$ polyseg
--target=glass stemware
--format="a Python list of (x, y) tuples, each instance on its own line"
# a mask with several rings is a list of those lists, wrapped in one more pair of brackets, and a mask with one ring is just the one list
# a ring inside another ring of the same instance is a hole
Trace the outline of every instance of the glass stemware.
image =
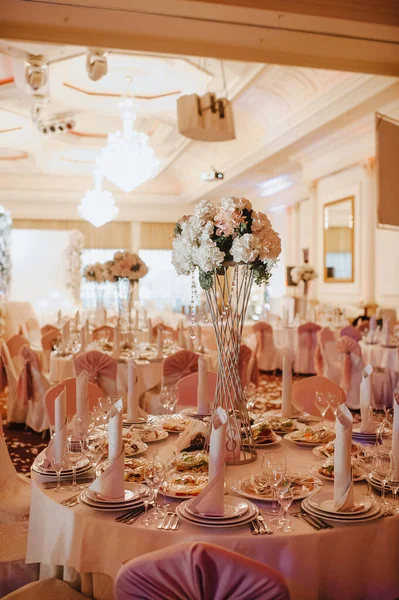
[(391, 510), (391, 505), (386, 499), (386, 489), (389, 476), (391, 469), (391, 465), (390, 454), (385, 451), (381, 448), (376, 449), (376, 459), (374, 469), (374, 474), (379, 480), (381, 484), (381, 492), (380, 505), (383, 512), (385, 514)]
[(277, 476), (274, 474), (273, 481), (274, 485), (272, 485), (272, 472), (277, 465), (281, 465), (277, 468), (277, 472), (285, 471), (286, 467), (286, 459), (284, 454), (277, 452), (267, 452), (262, 456), (261, 467), (262, 478), (266, 481), (267, 480), (269, 487), (270, 485), (273, 501), (273, 502), (268, 503), (265, 510), (270, 516), (277, 517), (280, 513), (280, 505), (279, 505), (276, 493), (276, 482)]
[(325, 416), (328, 410), (329, 406), (329, 400), (326, 394), (325, 394), (321, 392), (316, 392), (315, 395), (315, 405), (319, 411), (321, 415), (322, 419), (322, 426), (324, 426), (325, 418)]
[(65, 490), (61, 487), (61, 481), (60, 479), (62, 470), (63, 470), (66, 464), (66, 459), (65, 455), (64, 455), (60, 457), (54, 456), (51, 459), (51, 463), (57, 476), (57, 485), (54, 491), (58, 493), (59, 493)]
[(384, 425), (385, 418), (386, 408), (385, 406), (369, 406), (369, 420), (375, 427), (376, 432), (377, 442), (381, 443), (382, 439), (382, 432)]
[(145, 465), (144, 472), (144, 478), (145, 482), (149, 489), (153, 491), (154, 508), (153, 515), (157, 518), (164, 516), (164, 512), (158, 505), (157, 501), (158, 493), (159, 489), (162, 484), (164, 476), (164, 471), (162, 463), (157, 456), (154, 459)]
[(101, 437), (93, 440), (88, 436), (84, 439), (83, 448), (83, 453), (90, 461), (92, 466), (93, 472), (93, 482), (97, 476), (96, 472), (99, 465), (103, 458), (105, 458), (105, 439)]
[(336, 418), (337, 411), (340, 405), (341, 405), (341, 401), (339, 397), (334, 394), (330, 392), (328, 392), (328, 400), (329, 406), (333, 413)]
[(76, 478), (76, 474), (77, 466), (78, 462), (82, 459), (83, 455), (83, 444), (82, 440), (70, 438), (67, 442), (67, 457), (72, 469), (73, 476), (72, 485), (71, 489), (75, 491), (82, 488), (77, 485)]
[(279, 502), (284, 512), (283, 516), (280, 520), (278, 525), (278, 529), (280, 529), (284, 532), (288, 532), (293, 531), (292, 522), (288, 512), (289, 508), (292, 503), (294, 498), (292, 486), (284, 489), (279, 492)]
[(359, 446), (357, 453), (357, 458), (358, 464), (360, 468), (363, 472), (366, 478), (367, 482), (367, 496), (373, 499), (373, 494), (371, 488), (371, 480), (373, 472), (375, 465), (375, 449), (372, 445), (371, 447), (365, 446)]
[(399, 478), (397, 473), (397, 469), (395, 467), (395, 461), (393, 453), (391, 451), (390, 456), (390, 470), (387, 482), (390, 489), (391, 489), (393, 497), (393, 511), (395, 514), (399, 513), (399, 508), (396, 501), (397, 499), (397, 494), (399, 490)]
[(164, 386), (161, 391), (160, 398), (160, 402), (162, 406), (164, 409), (164, 414), (168, 414), (168, 410), (169, 406), (171, 400), (170, 389), (168, 386)]
[(151, 525), (153, 522), (153, 518), (150, 517), (148, 513), (148, 508), (149, 504), (152, 499), (151, 492), (149, 495), (148, 491), (148, 487), (144, 486), (140, 486), (139, 491), (139, 495), (143, 502), (145, 511), (144, 512), (144, 517), (142, 521), (142, 524), (147, 527)]

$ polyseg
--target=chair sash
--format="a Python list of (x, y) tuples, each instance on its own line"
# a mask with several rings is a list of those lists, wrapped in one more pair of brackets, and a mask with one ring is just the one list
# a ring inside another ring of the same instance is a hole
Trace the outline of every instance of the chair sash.
[(40, 365), (36, 354), (31, 350), (29, 346), (23, 346), (20, 350), (19, 354), (22, 366), (22, 369), (19, 376), (17, 388), (18, 398), (26, 405), (28, 405), (28, 401), (34, 399), (34, 387), (32, 373), (32, 369), (34, 369), (38, 372), (40, 372)]
[(182, 350), (171, 355), (165, 359), (163, 367), (163, 385), (174, 385), (182, 378), (198, 371), (198, 355), (195, 353), (188, 350)]
[(262, 353), (266, 345), (265, 334), (270, 334), (266, 337), (271, 337), (273, 343), (273, 330), (270, 324), (263, 322), (259, 322), (253, 325), (253, 330), (259, 342), (259, 349)]
[(355, 327), (351, 325), (344, 327), (340, 332), (340, 336), (343, 337), (345, 336), (351, 338), (356, 342), (359, 342), (362, 338), (361, 332)]
[(76, 374), (77, 376), (83, 370), (87, 370), (89, 377), (89, 381), (96, 384), (101, 388), (101, 379), (106, 378), (116, 383), (117, 375), (117, 363), (115, 359), (99, 351), (89, 351), (89, 352), (81, 354), (75, 358), (74, 363)]
[(344, 354), (343, 369), (341, 385), (347, 394), (351, 386), (352, 374), (352, 364), (351, 353), (361, 358), (361, 349), (358, 343), (352, 338), (348, 336), (343, 336), (338, 340), (337, 344), (337, 348), (338, 352)]
[(40, 330), (40, 331), (42, 335), (43, 336), (50, 331), (54, 331), (54, 330), (58, 332), (58, 335), (61, 335), (61, 333), (59, 329), (53, 325), (49, 324), (45, 324)]
[(107, 325), (103, 325), (94, 329), (92, 333), (92, 337), (93, 341), (97, 340), (104, 336), (105, 337), (106, 337), (108, 342), (112, 342), (114, 340), (114, 336), (115, 332), (114, 328)]
[(306, 344), (310, 351), (312, 350), (313, 346), (314, 335), (319, 331), (320, 331), (321, 327), (315, 323), (309, 322), (298, 327), (298, 332), (299, 336), (303, 336), (306, 340)]
[(335, 364), (334, 357), (331, 356), (330, 350), (333, 345), (336, 349), (336, 339), (332, 331), (327, 327), (320, 330), (317, 334), (318, 342), (315, 357), (315, 364), (317, 375), (324, 375), (333, 380), (338, 379), (335, 372), (339, 366)]
[(4, 361), (1, 352), (0, 353), (0, 393), (4, 392), (4, 391), (7, 386), (7, 374)]

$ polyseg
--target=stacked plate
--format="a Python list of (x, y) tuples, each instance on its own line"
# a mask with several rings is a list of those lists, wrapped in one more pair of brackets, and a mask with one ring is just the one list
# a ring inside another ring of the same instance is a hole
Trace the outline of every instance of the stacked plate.
[(204, 527), (213, 528), (226, 528), (239, 526), (248, 523), (258, 515), (259, 511), (257, 507), (252, 502), (231, 496), (225, 496), (224, 501), (224, 516), (219, 516), (207, 515), (195, 512), (190, 508), (193, 499), (188, 500), (177, 506), (176, 511), (180, 518), (185, 521), (192, 524)]
[(187, 416), (194, 419), (198, 419), (201, 420), (207, 417), (211, 417), (211, 413), (204, 414), (200, 414), (198, 413), (196, 408), (194, 407), (188, 407), (183, 409), (179, 412), (185, 416)]
[(358, 523), (373, 520), (379, 518), (382, 514), (380, 507), (377, 503), (372, 502), (366, 495), (356, 495), (354, 506), (350, 511), (335, 511), (334, 506), (333, 492), (329, 491), (325, 492), (321, 492), (307, 498), (302, 501), (302, 508), (312, 516), (328, 520), (345, 523), (353, 522)]
[(354, 428), (353, 429), (352, 436), (353, 440), (354, 440), (361, 443), (375, 444), (376, 442), (377, 437), (375, 432), (371, 433), (363, 432), (360, 431), (360, 425), (359, 425)]
[[(47, 459), (42, 455), (37, 458), (34, 462), (32, 466), (32, 471), (42, 476), (56, 478), (56, 472), (52, 466), (47, 466)], [(90, 471), (91, 467), (91, 463), (87, 457), (83, 457), (77, 462), (76, 475), (78, 477)], [(71, 479), (73, 474), (72, 468), (69, 467), (62, 470), (60, 477), (60, 479)]]
[[(370, 482), (372, 486), (380, 492), (382, 491), (383, 486), (381, 480), (380, 480), (373, 476), (371, 478)], [(391, 493), (392, 491), (388, 484), (385, 484), (385, 493)]]
[(105, 498), (98, 493), (88, 489), (81, 493), (78, 499), (79, 503), (80, 503), (100, 511), (115, 511), (132, 510), (143, 505), (143, 498), (150, 495), (150, 490), (145, 485), (132, 483), (133, 484), (129, 484), (129, 489), (125, 489), (125, 495), (124, 499), (115, 501)]

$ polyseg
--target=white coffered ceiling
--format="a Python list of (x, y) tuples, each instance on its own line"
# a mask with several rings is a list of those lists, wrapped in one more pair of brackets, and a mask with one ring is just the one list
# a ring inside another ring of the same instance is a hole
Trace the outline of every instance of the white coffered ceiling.
[[(206, 195), (212, 196), (227, 192), (250, 193), (264, 204), (273, 205), (277, 193), (285, 187), (303, 183), (302, 159), (305, 146), (319, 143), (321, 138), (338, 132), (394, 98), (398, 83), (394, 78), (304, 68), (226, 61), (224, 65), (229, 96), (233, 101), (237, 139), (233, 141), (214, 144), (194, 142), (183, 137), (177, 131), (176, 100), (180, 95), (194, 92), (201, 95), (209, 90), (223, 95), (222, 63), (215, 59), (110, 51), (107, 56), (109, 73), (99, 81), (91, 81), (86, 72), (86, 47), (29, 44), (0, 41), (0, 201), (18, 217), (75, 218), (80, 196), (91, 184), (96, 155), (106, 143), (108, 133), (120, 129), (118, 102), (127, 89), (126, 77), (131, 76), (137, 111), (136, 128), (147, 133), (162, 167), (158, 176), (129, 194), (122, 193), (110, 184), (105, 184), (114, 194), (121, 208), (120, 219), (173, 220), (184, 204), (188, 205)], [(43, 55), (49, 64), (45, 111), (46, 116), (65, 115), (74, 117), (75, 129), (51, 137), (41, 134), (32, 120), (32, 93), (24, 78), (26, 53)], [(218, 183), (202, 183), (199, 175), (212, 166), (225, 173), (225, 179)]]

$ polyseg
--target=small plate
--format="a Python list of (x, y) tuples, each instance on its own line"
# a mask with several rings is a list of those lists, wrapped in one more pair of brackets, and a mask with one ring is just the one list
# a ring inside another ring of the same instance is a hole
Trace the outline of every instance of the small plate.
[(192, 500), (186, 502), (185, 507), (188, 513), (194, 518), (201, 518), (207, 520), (215, 520), (222, 521), (226, 519), (232, 519), (240, 517), (244, 515), (249, 509), (250, 504), (246, 501), (244, 501), (240, 498), (238, 498), (231, 496), (225, 497), (224, 506), (224, 516), (216, 515), (207, 515), (203, 513), (193, 511), (189, 505), (194, 501)]
[(115, 504), (128, 503), (135, 499), (139, 499), (139, 491), (126, 490), (124, 491), (125, 495), (124, 500), (118, 500), (114, 501), (106, 498), (100, 494), (89, 489), (88, 489), (86, 493), (86, 497), (96, 503), (107, 504)]
[[(259, 443), (255, 442), (255, 447), (260, 448), (267, 448), (267, 447), (275, 445), (281, 442), (283, 438), (280, 436), (276, 434), (275, 435), (275, 439), (271, 440), (273, 441), (263, 443)], [(243, 441), (244, 446), (248, 446), (248, 444)]]
[(125, 444), (125, 458), (131, 458), (135, 456), (137, 456), (145, 452), (148, 448), (147, 444), (143, 442), (142, 442), (139, 448), (136, 452), (129, 452), (129, 453), (126, 451), (127, 449)]
[(325, 492), (320, 492), (310, 497), (307, 504), (308, 504), (324, 513), (331, 513), (335, 515), (342, 515), (346, 516), (359, 515), (368, 512), (372, 506), (372, 502), (365, 496), (359, 496), (354, 503), (360, 508), (358, 510), (344, 511), (336, 511), (334, 508), (334, 499), (331, 491), (327, 491)]
[(293, 439), (291, 436), (293, 432), (288, 434), (286, 434), (284, 439), (287, 440), (292, 443), (302, 446), (310, 448), (318, 446), (320, 446), (320, 440), (318, 441), (309, 442), (301, 440)]
[[(310, 472), (318, 477), (327, 481), (334, 482), (334, 478), (331, 478), (324, 475), (319, 472), (319, 468), (323, 465), (320, 462), (319, 464), (315, 464), (310, 467)], [(362, 475), (358, 477), (353, 477), (353, 482), (359, 482), (365, 480), (365, 477), (366, 476)]]
[[(275, 498), (272, 496), (263, 496), (243, 490), (242, 487), (243, 483), (248, 479), (242, 478), (229, 485), (233, 491), (241, 496), (258, 501), (267, 502), (275, 502)], [(303, 492), (298, 494), (294, 496), (293, 500), (301, 500), (310, 496), (317, 493), (320, 489), (323, 484), (320, 480), (315, 477), (314, 480), (314, 489), (307, 492)]]
[(211, 416), (211, 413), (203, 414), (198, 414), (196, 408), (192, 407), (188, 407), (180, 410), (180, 413), (191, 418), (201, 420), (203, 419)]
[(308, 499), (304, 499), (301, 505), (304, 510), (311, 515), (327, 520), (335, 522), (348, 523), (357, 523), (364, 522), (376, 519), (382, 516), (382, 512), (378, 504), (374, 504), (368, 513), (363, 514), (345, 515), (338, 515), (323, 513), (315, 509), (310, 505)]

